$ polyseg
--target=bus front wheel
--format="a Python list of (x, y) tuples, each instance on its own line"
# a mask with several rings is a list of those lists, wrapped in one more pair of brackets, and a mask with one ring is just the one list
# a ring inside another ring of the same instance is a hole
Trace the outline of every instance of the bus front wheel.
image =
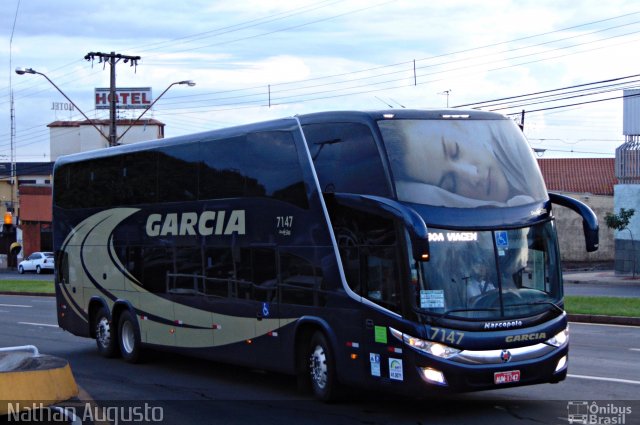
[(112, 331), (113, 329), (110, 316), (107, 309), (104, 307), (100, 307), (95, 316), (94, 322), (95, 330), (95, 335), (98, 352), (103, 356), (108, 358), (115, 357), (117, 351), (116, 342)]
[(139, 328), (134, 316), (133, 316), (129, 310), (125, 310), (120, 314), (118, 329), (120, 351), (124, 360), (130, 363), (138, 363), (141, 358), (141, 341)]
[(323, 401), (332, 401), (336, 396), (336, 389), (337, 385), (335, 375), (335, 365), (332, 351), (324, 334), (320, 332), (317, 332), (312, 336), (309, 347), (308, 368), (310, 375), (311, 386), (314, 396)]

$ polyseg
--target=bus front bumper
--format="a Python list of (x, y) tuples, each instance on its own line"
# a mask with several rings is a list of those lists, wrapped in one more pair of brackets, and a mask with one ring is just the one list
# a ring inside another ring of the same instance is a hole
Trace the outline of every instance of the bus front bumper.
[(494, 359), (494, 355), (483, 358), (476, 356), (461, 357), (447, 360), (423, 356), (417, 353), (413, 353), (413, 370), (422, 388), (437, 389), (447, 389), (457, 392), (485, 390), (527, 385), (546, 383), (558, 383), (566, 378), (568, 362), (568, 345), (558, 348), (552, 347), (540, 356), (521, 356), (512, 355), (510, 350), (499, 350), (500, 359), (499, 363)]

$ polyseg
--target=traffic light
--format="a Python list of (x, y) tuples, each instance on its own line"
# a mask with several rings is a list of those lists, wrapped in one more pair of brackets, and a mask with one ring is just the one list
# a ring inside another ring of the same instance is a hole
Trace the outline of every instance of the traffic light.
[(16, 228), (13, 222), (13, 217), (11, 212), (6, 212), (4, 215), (4, 220), (0, 232), (0, 236), (5, 237), (14, 238), (15, 240)]

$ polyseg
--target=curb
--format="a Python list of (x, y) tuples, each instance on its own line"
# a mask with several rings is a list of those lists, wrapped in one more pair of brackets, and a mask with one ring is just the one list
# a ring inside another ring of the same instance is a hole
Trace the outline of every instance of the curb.
[(27, 296), (42, 296), (55, 297), (56, 294), (54, 293), (31, 292), (16, 292), (0, 291), (0, 295), (6, 295)]
[(571, 322), (585, 323), (602, 324), (622, 325), (629, 326), (640, 326), (640, 317), (607, 316), (600, 315), (578, 314), (568, 314), (568, 320)]

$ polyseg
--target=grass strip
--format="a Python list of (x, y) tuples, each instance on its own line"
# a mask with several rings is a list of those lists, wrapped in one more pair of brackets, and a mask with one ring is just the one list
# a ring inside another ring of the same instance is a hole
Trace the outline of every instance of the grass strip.
[(603, 297), (581, 296), (565, 296), (565, 309), (570, 314), (583, 314), (611, 316), (640, 317), (640, 298)]
[(53, 281), (33, 280), (0, 280), (0, 292), (17, 293), (40, 293), (53, 294), (55, 291)]

